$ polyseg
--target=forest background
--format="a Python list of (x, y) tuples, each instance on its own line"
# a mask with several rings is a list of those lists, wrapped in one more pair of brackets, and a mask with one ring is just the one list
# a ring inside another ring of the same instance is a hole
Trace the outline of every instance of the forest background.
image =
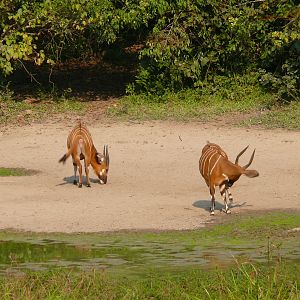
[[(135, 0), (73, 0), (69, 1), (59, 0), (2, 0), (0, 4), (0, 76), (2, 110), (4, 115), (9, 111), (6, 99), (17, 101), (34, 92), (55, 99), (76, 96), (72, 87), (59, 88), (59, 80), (52, 76), (65, 66), (76, 64), (78, 68), (93, 63), (98, 66), (108, 65), (113, 69), (121, 66), (125, 68), (124, 88), (120, 89), (121, 100), (118, 105), (109, 110), (109, 114), (114, 116), (127, 115), (134, 118), (140, 116), (140, 111), (130, 110), (131, 107), (144, 107), (145, 118), (153, 118), (176, 117), (176, 110), (171, 108), (179, 105), (183, 118), (199, 117), (202, 112), (208, 116), (213, 114), (214, 110), (206, 111), (203, 107), (213, 107), (224, 112), (235, 110), (248, 112), (254, 109), (258, 111), (269, 111), (274, 114), (283, 108), (286, 113), (299, 113), (300, 77), (300, 10), (298, 1), (286, 0), (260, 0), (248, 1), (229, 0), (221, 1), (215, 0), (199, 1)], [(15, 83), (17, 77), (19, 85), (26, 85), (30, 80), (29, 90), (17, 89)], [(114, 89), (113, 83), (109, 88)]]

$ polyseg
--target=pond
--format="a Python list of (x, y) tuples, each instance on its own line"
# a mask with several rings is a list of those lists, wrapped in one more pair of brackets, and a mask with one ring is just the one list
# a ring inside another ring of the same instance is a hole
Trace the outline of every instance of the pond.
[(227, 243), (210, 245), (210, 246), (197, 244), (191, 245), (182, 244), (177, 241), (161, 242), (117, 239), (105, 240), (98, 239), (95, 243), (83, 242), (77, 239), (74, 241), (64, 241), (51, 239), (28, 238), (22, 241), (18, 240), (4, 240), (0, 241), (0, 274), (15, 273), (21, 273), (25, 270), (40, 271), (55, 268), (68, 268), (84, 270), (92, 269), (101, 270), (114, 273), (130, 275), (134, 275), (146, 269), (144, 268), (166, 269), (170, 270), (186, 267), (207, 268), (227, 266), (237, 261), (264, 262), (282, 260), (291, 260), (300, 261), (300, 238), (286, 241), (284, 244), (277, 244), (269, 241), (266, 245), (259, 244), (253, 245), (247, 244), (231, 245)]

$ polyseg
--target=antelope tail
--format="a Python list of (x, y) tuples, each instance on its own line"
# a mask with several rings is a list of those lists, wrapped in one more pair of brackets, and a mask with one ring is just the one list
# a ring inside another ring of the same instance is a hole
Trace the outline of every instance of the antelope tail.
[(243, 174), (244, 174), (248, 177), (253, 178), (259, 176), (259, 175), (258, 171), (254, 170), (243, 170)]
[(71, 154), (72, 153), (72, 149), (69, 149), (66, 154), (65, 154), (59, 159), (59, 163), (61, 163), (62, 161), (63, 165)]

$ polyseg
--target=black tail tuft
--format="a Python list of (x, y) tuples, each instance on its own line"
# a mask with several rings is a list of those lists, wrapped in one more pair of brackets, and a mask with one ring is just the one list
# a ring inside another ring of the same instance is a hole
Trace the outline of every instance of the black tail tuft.
[(62, 163), (64, 164), (66, 162), (67, 156), (65, 153), (63, 157), (59, 159), (59, 163), (63, 162)]

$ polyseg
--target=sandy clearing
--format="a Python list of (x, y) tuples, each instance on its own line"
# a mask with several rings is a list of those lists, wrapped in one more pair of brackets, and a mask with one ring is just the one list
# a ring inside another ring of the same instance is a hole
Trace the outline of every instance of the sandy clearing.
[[(195, 229), (212, 220), (208, 211), (210, 204), (208, 190), (198, 171), (198, 162), (201, 149), (207, 140), (220, 144), (233, 160), (240, 149), (249, 144), (258, 150), (252, 167), (260, 171), (260, 177), (253, 179), (242, 177), (233, 188), (234, 204), (233, 213), (242, 213), (250, 210), (279, 209), (297, 209), (300, 198), (299, 180), (300, 170), (300, 133), (280, 130), (264, 130), (216, 127), (199, 124), (163, 122), (146, 122), (141, 124), (121, 123), (100, 125), (100, 123), (89, 126), (97, 149), (101, 150), (105, 142), (110, 145), (111, 167), (107, 186), (92, 182), (92, 187), (79, 189), (72, 184), (73, 169), (71, 159), (67, 161), (66, 165), (58, 164), (58, 160), (66, 151), (66, 137), (72, 126), (67, 126), (62, 123), (37, 125), (16, 128), (0, 134), (0, 166), (36, 169), (42, 171), (37, 175), (26, 177), (18, 177), (0, 178), (0, 228), (42, 232), (90, 232), (138, 229), (166, 230), (171, 229)], [(248, 162), (250, 151), (242, 157), (242, 162)], [(218, 192), (217, 209), (221, 208), (221, 200)], [(215, 219), (222, 213), (217, 212)]]

